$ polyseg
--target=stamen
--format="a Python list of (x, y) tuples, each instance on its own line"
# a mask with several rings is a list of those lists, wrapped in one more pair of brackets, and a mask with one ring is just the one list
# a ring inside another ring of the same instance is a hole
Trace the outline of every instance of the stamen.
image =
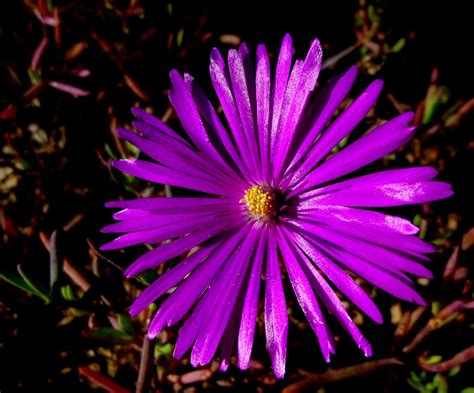
[(249, 212), (253, 214), (258, 216), (263, 217), (267, 216), (274, 212), (275, 208), (275, 197), (273, 193), (265, 191), (259, 186), (255, 185), (245, 191), (244, 199), (240, 200), (241, 203), (246, 202)]

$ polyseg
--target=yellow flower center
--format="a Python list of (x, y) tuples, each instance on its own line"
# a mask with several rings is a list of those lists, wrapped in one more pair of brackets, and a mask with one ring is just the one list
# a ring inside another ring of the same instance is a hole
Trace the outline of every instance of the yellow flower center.
[(274, 212), (275, 206), (275, 197), (273, 193), (264, 191), (260, 186), (255, 185), (245, 191), (244, 199), (241, 200), (242, 204), (245, 200), (247, 206), (250, 213), (264, 217)]

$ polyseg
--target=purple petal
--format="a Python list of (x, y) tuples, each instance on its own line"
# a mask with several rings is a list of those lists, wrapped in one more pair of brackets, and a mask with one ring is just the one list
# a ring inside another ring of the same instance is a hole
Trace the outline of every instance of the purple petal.
[(146, 253), (140, 257), (126, 269), (124, 273), (126, 277), (132, 277), (150, 268), (154, 267), (186, 252), (203, 242), (210, 239), (225, 229), (229, 228), (229, 222), (225, 221), (225, 222), (206, 229), (198, 231), (187, 236), (162, 245)]
[[(281, 131), (281, 135), (278, 145), (278, 152), (275, 172), (278, 179), (286, 161), (288, 152), (294, 140), (294, 135), (297, 127), (302, 117), (303, 113), (311, 94), (315, 88), (321, 67), (322, 53), (322, 49), (319, 40), (315, 39), (313, 42), (302, 67), (300, 74), (297, 79), (297, 84), (294, 93), (290, 94), (292, 98), (286, 103), (286, 96), (283, 105), (284, 110), (281, 115), (279, 127)], [(289, 82), (288, 87), (292, 84)]]
[(250, 65), (244, 66), (244, 58), (237, 50), (230, 50), (228, 54), (228, 60), (233, 92), (238, 111), (246, 140), (247, 147), (250, 155), (244, 157), (252, 163), (256, 176), (258, 173), (257, 180), (261, 180), (261, 176), (260, 159), (257, 144), (256, 128), (254, 116), (254, 112), (255, 102), (251, 101), (256, 91), (251, 92), (250, 89), (255, 90), (252, 79), (247, 79), (247, 74), (246, 69)]
[(276, 130), (275, 137), (272, 143), (272, 155), (275, 159), (275, 165), (273, 165), (273, 179), (275, 183), (279, 183), (277, 176), (282, 164), (283, 158), (279, 159), (285, 155), (280, 146), (281, 143), (284, 143), (285, 136), (285, 130), (283, 125), (288, 115), (292, 101), (297, 90), (304, 63), (302, 60), (296, 60), (291, 71), (283, 100), (278, 126)]
[(134, 145), (144, 153), (158, 162), (170, 168), (187, 174), (192, 176), (196, 176), (212, 182), (218, 182), (232, 186), (236, 181), (226, 174), (216, 170), (214, 165), (207, 173), (200, 161), (196, 161), (195, 157), (190, 156), (185, 153), (171, 149), (164, 144), (159, 144), (141, 137), (137, 134), (127, 129), (119, 128), (117, 133), (119, 137), (128, 141)]
[(283, 101), (287, 87), (288, 79), (290, 72), (292, 61), (292, 57), (293, 47), (291, 35), (286, 34), (282, 42), (279, 54), (276, 70), (274, 83), (272, 91), (272, 115), (271, 113), (272, 123), (270, 136), (271, 142), (271, 157), (276, 149), (277, 132), (282, 108)]
[(262, 229), (253, 226), (248, 234), (243, 240), (239, 248), (232, 255), (228, 262), (228, 266), (220, 272), (220, 276), (216, 281), (203, 296), (214, 300), (214, 306), (210, 308), (207, 313), (206, 324), (202, 326), (197, 338), (191, 354), (191, 362), (194, 366), (208, 364), (212, 359), (226, 327), (237, 299), (241, 286), (246, 275), (247, 270), (256, 245)]
[(380, 80), (376, 80), (340, 115), (336, 119), (322, 135), (309, 152), (303, 161), (298, 170), (293, 174), (292, 187), (299, 183), (309, 171), (315, 167), (322, 159), (326, 157), (331, 150), (359, 124), (374, 105), (383, 87), (383, 82)]
[[(118, 249), (144, 243), (154, 244), (191, 233), (197, 231), (203, 230), (219, 223), (225, 220), (231, 219), (232, 215), (228, 213), (218, 213), (214, 214), (207, 214), (191, 217), (187, 217), (175, 222), (170, 222), (167, 224), (156, 225), (148, 230), (140, 230), (123, 235), (108, 243), (100, 247), (101, 250), (107, 250)], [(174, 217), (172, 216), (160, 216), (163, 217)], [(151, 222), (151, 217), (147, 219)], [(121, 223), (111, 225), (120, 225)]]
[(249, 177), (247, 170), (243, 163), (241, 158), (238, 153), (231, 138), (219, 118), (214, 108), (202, 89), (195, 81), (192, 81), (191, 86), (192, 94), (198, 109), (201, 114), (216, 134), (218, 140), (222, 142), (224, 148), (223, 151), (229, 155), (232, 161), (238, 168), (242, 175), (248, 179)]
[(46, 49), (49, 41), (47, 37), (45, 36), (44, 36), (35, 50), (31, 61), (31, 68), (33, 71), (37, 71), (40, 67), (40, 63), (42, 59)]
[(223, 240), (219, 239), (220, 240), (210, 242), (209, 245), (205, 245), (200, 248), (182, 261), (175, 267), (165, 273), (157, 279), (140, 293), (140, 295), (136, 298), (129, 311), (131, 316), (135, 316), (142, 312), (147, 307), (158, 298), (165, 294), (170, 289), (175, 286), (184, 279), (184, 277), (194, 270), (196, 266), (206, 259), (215, 248), (219, 247)]
[(236, 202), (236, 199), (222, 198), (200, 198), (178, 197), (169, 198), (163, 197), (151, 198), (139, 198), (132, 200), (124, 200), (107, 202), (105, 207), (114, 208), (152, 210), (154, 214), (162, 214), (164, 215), (180, 213), (197, 213), (210, 208), (211, 210), (215, 206), (230, 206)]
[(391, 183), (380, 185), (361, 185), (355, 186), (332, 193), (319, 196), (314, 198), (313, 201), (324, 205), (335, 205), (353, 207), (385, 207), (424, 203), (447, 198), (453, 195), (452, 187), (447, 183), (432, 181), (430, 182), (421, 182), (411, 183), (407, 182)]
[(360, 216), (355, 215), (352, 220), (341, 220), (341, 217), (329, 214), (327, 215), (320, 214), (316, 215), (307, 215), (299, 217), (297, 222), (291, 222), (298, 226), (304, 222), (312, 223), (318, 225), (323, 225), (331, 230), (346, 234), (359, 239), (396, 250), (402, 249), (404, 253), (411, 254), (418, 257), (423, 253), (431, 253), (437, 251), (435, 246), (420, 239), (418, 237), (405, 235), (395, 232), (385, 231), (381, 231), (380, 227), (369, 222), (363, 221)]
[(383, 320), (382, 315), (373, 301), (364, 291), (354, 279), (336, 264), (322, 254), (304, 238), (300, 235), (290, 231), (290, 235), (293, 240), (301, 249), (325, 275), (350, 301), (362, 310), (367, 315), (376, 322), (380, 324)]
[(212, 144), (209, 136), (203, 124), (195, 103), (192, 97), (191, 90), (177, 71), (173, 70), (170, 74), (170, 78), (173, 86), (169, 91), (169, 95), (170, 101), (178, 116), (183, 127), (193, 142), (199, 149), (215, 159), (218, 163), (224, 164), (223, 159)]
[(345, 307), (341, 301), (333, 290), (319, 273), (300, 249), (296, 248), (296, 251), (300, 257), (299, 260), (305, 273), (309, 279), (320, 300), (322, 300), (328, 310), (332, 312), (344, 328), (351, 336), (357, 345), (364, 353), (368, 357), (372, 355), (372, 351), (370, 343), (365, 338), (349, 316)]
[[(223, 109), (238, 151), (242, 158), (251, 157), (242, 125), (230, 85), (230, 79), (224, 62), (220, 54), (216, 48), (211, 53), (210, 75), (215, 90)], [(251, 173), (250, 169), (254, 169), (251, 162), (246, 162), (244, 159), (243, 163), (247, 168), (247, 172)]]
[[(203, 263), (192, 272), (163, 303), (159, 309), (150, 325), (148, 336), (154, 337), (166, 326), (171, 326), (181, 320), (196, 302), (208, 286), (215, 281), (213, 277), (219, 277), (220, 271), (227, 269), (229, 263), (228, 258), (237, 246), (244, 236), (248, 235), (248, 226), (245, 226), (237, 232), (233, 231), (229, 233), (226, 240), (216, 246), (212, 247), (212, 252)], [(186, 330), (185, 326), (196, 324), (192, 316), (183, 324), (183, 329)], [(180, 350), (181, 346), (176, 345), (176, 357)], [(200, 300), (196, 309), (200, 309), (202, 300)], [(202, 313), (196, 316), (202, 319), (203, 315)]]
[(269, 151), (270, 153), (270, 122), (270, 107), (271, 103), (270, 99), (271, 95), (271, 81), (270, 62), (267, 51), (264, 45), (259, 45), (257, 51), (256, 87), (256, 97), (257, 119), (259, 141), (261, 162), (262, 166), (263, 180), (270, 184), (269, 162), (270, 158)]
[(265, 327), (267, 347), (270, 355), (275, 375), (278, 378), (284, 378), (285, 370), (287, 347), (288, 325), (288, 317), (285, 298), (283, 289), (281, 273), (279, 266), (276, 236), (273, 226), (269, 228), (268, 247), (265, 271), (265, 294), (264, 303)]
[[(344, 74), (338, 78), (334, 79), (327, 83), (319, 93), (317, 93), (315, 100), (307, 111), (303, 120), (301, 136), (302, 143), (295, 154), (289, 169), (291, 171), (296, 163), (300, 161), (309, 150), (324, 127), (326, 125), (351, 89), (357, 75), (357, 66), (354, 65)], [(308, 127), (309, 131), (303, 136), (303, 130)]]
[(316, 298), (309, 282), (299, 263), (297, 255), (294, 250), (289, 244), (283, 228), (279, 228), (279, 245), (289, 278), (298, 301), (310, 325), (316, 334), (319, 342), (322, 354), (325, 360), (329, 362), (330, 358), (329, 341), (330, 333), (327, 328), (326, 322), (320, 308)]
[(151, 139), (154, 139), (152, 135), (158, 136), (163, 134), (173, 139), (186, 146), (190, 147), (189, 143), (181, 137), (172, 129), (163, 122), (154, 116), (147, 112), (139, 108), (135, 107), (131, 109), (134, 116), (138, 119), (145, 124), (149, 126), (148, 130), (151, 132), (148, 134), (144, 134)]
[(308, 200), (301, 203), (298, 207), (298, 214), (308, 215), (317, 219), (325, 217), (330, 219), (333, 218), (346, 222), (359, 223), (377, 230), (400, 233), (406, 235), (413, 235), (418, 233), (419, 229), (409, 221), (400, 217), (385, 214), (374, 211), (368, 210), (357, 209), (339, 206), (321, 205), (312, 200)]
[(336, 154), (314, 170), (305, 181), (305, 189), (311, 189), (316, 186), (337, 178), (361, 168), (366, 165), (405, 145), (412, 137), (415, 131), (416, 127), (406, 128), (407, 124), (412, 121), (415, 114), (408, 112), (393, 119), (376, 128)]
[(202, 192), (231, 197), (240, 197), (243, 193), (243, 189), (230, 189), (209, 181), (202, 179), (152, 163), (140, 160), (128, 160), (122, 159), (111, 162), (113, 166), (129, 175), (153, 182), (191, 189)]
[(362, 258), (358, 257), (357, 255), (351, 254), (340, 247), (328, 246), (311, 238), (310, 242), (346, 268), (350, 270), (372, 284), (397, 298), (421, 305), (427, 305), (422, 297), (409, 285), (403, 280), (392, 274), (391, 274), (380, 268), (371, 264)]
[(116, 220), (125, 220), (129, 219), (142, 217), (149, 216), (153, 215), (153, 213), (149, 211), (145, 210), (135, 209), (123, 209), (113, 214), (112, 217)]
[(263, 230), (259, 239), (254, 259), (251, 262), (251, 266), (244, 300), (241, 315), (241, 320), (238, 338), (238, 359), (237, 364), (240, 369), (246, 369), (249, 363), (253, 344), (256, 324), (257, 312), (263, 261), (264, 260), (265, 248), (267, 244), (267, 231)]
[(397, 273), (401, 271), (425, 278), (432, 278), (431, 272), (422, 265), (416, 262), (416, 258), (411, 257), (408, 255), (403, 255), (396, 251), (390, 250), (344, 234), (336, 231), (329, 230), (323, 226), (306, 223), (301, 226), (306, 229), (315, 239), (322, 239), (330, 243), (337, 245), (344, 244), (345, 249), (388, 271), (393, 271)]
[(358, 177), (340, 182), (311, 191), (302, 194), (299, 198), (303, 200), (316, 196), (331, 193), (351, 187), (363, 185), (372, 186), (381, 185), (391, 183), (428, 181), (433, 179), (437, 175), (437, 171), (431, 167), (415, 167), (413, 168), (406, 168), (382, 171)]
[(227, 326), (224, 331), (221, 342), (220, 347), (220, 371), (226, 372), (230, 364), (230, 360), (232, 353), (233, 348), (237, 335), (241, 319), (242, 313), (242, 300), (240, 295), (237, 299), (237, 304), (235, 305), (230, 318)]

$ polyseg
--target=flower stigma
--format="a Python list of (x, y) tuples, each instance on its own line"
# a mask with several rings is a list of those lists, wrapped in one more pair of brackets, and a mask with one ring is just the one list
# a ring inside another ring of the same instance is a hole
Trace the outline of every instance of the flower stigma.
[(270, 215), (274, 214), (276, 205), (275, 195), (271, 192), (265, 191), (261, 186), (255, 185), (245, 191), (244, 198), (240, 200), (241, 203), (245, 202), (250, 213), (258, 218), (263, 218)]

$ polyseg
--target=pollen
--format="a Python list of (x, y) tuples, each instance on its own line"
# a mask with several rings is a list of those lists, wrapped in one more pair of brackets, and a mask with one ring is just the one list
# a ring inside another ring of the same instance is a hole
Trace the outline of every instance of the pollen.
[(265, 191), (259, 186), (255, 185), (245, 191), (244, 199), (240, 201), (241, 203), (245, 202), (247, 206), (250, 213), (258, 216), (263, 217), (267, 216), (273, 213), (275, 209), (275, 197), (273, 193)]

